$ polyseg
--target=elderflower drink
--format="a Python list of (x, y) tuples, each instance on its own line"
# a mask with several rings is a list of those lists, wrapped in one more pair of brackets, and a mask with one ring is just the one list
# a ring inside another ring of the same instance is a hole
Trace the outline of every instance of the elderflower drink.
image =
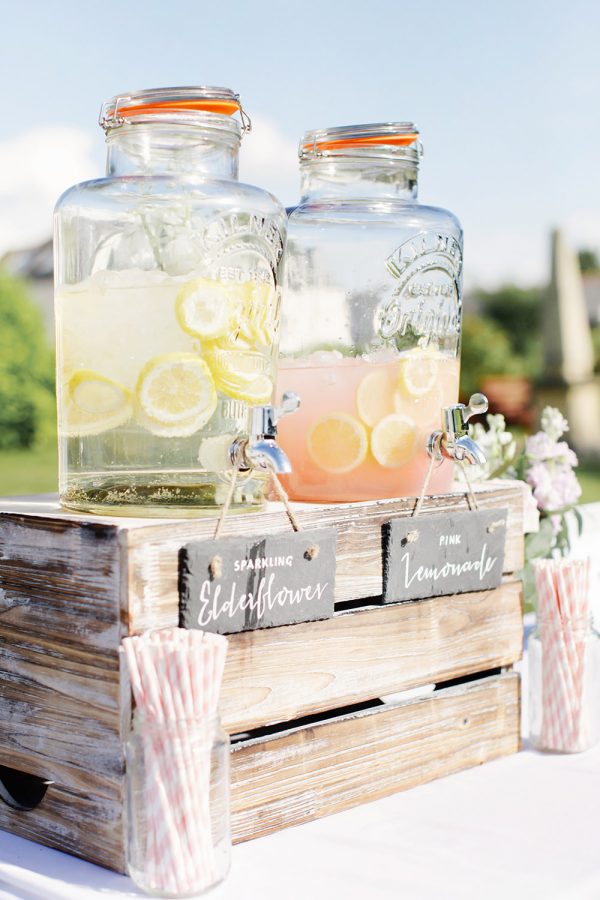
[[(114, 514), (164, 516), (190, 514), (220, 506), (230, 494), (232, 463), (230, 451), (234, 439), (248, 435), (250, 407), (270, 404), (274, 387), (279, 318), (279, 267), (283, 251), (285, 213), (271, 194), (236, 182), (240, 126), (231, 116), (240, 107), (236, 96), (224, 89), (180, 88), (144, 92), (108, 103), (103, 121), (109, 146), (108, 177), (71, 188), (60, 200), (56, 212), (57, 256), (56, 278), (57, 374), (61, 503), (76, 509)], [(253, 509), (263, 504), (265, 476), (239, 473), (231, 497), (232, 509)]]

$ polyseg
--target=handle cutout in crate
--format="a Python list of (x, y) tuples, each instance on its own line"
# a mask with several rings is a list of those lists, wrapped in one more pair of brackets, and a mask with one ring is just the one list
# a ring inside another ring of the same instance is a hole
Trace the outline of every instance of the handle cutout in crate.
[(334, 614), (335, 560), (336, 529), (320, 529), (261, 536), (235, 537), (189, 543), (180, 551), (179, 586), (179, 626), (226, 634), (329, 618)]
[(506, 538), (507, 509), (496, 509), (392, 519), (383, 525), (383, 603), (389, 603), (466, 592), (491, 589), (501, 584)]
[(14, 809), (21, 811), (29, 811), (36, 808), (41, 803), (45, 796), (48, 788), (53, 782), (41, 777), (32, 775), (0, 764), (0, 800)]

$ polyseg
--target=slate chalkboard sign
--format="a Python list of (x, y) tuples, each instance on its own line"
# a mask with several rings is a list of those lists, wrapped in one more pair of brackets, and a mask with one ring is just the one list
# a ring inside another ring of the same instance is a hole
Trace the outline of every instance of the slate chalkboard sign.
[(333, 615), (335, 572), (336, 529), (321, 529), (274, 535), (226, 538), (213, 541), (198, 541), (188, 544), (180, 553), (179, 585), (180, 601), (180, 626), (225, 634), (328, 618)]
[(499, 585), (502, 577), (506, 532), (507, 510), (487, 510), (395, 519), (383, 525), (383, 602), (388, 603), (458, 593), (490, 589)]

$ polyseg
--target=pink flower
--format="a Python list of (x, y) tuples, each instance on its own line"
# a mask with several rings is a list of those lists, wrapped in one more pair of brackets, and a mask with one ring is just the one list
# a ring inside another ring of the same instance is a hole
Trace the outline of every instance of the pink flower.
[(553, 458), (571, 467), (576, 467), (578, 464), (578, 459), (574, 451), (570, 448), (566, 442), (562, 441), (556, 443), (554, 449)]
[(581, 490), (576, 477), (569, 465), (550, 461), (550, 463), (536, 462), (529, 470), (526, 475), (526, 479), (533, 489), (533, 493), (539, 509), (543, 511), (550, 511), (573, 505), (579, 498)]
[(545, 432), (540, 431), (526, 439), (525, 451), (528, 458), (533, 461), (538, 460), (544, 460), (553, 457), (556, 444)]

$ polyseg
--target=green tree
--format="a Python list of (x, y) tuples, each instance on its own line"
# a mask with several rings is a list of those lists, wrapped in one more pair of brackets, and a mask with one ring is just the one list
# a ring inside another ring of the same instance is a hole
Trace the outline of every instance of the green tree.
[(53, 353), (47, 342), (40, 313), (30, 299), (23, 283), (0, 269), (0, 449), (25, 448), (49, 442), (55, 433), (54, 368)]
[[(538, 366), (539, 339), (542, 317), (542, 290), (538, 288), (524, 289), (514, 285), (507, 285), (495, 291), (480, 291), (476, 294), (483, 316), (490, 319), (502, 328), (509, 340), (513, 353), (523, 358), (524, 364), (533, 370)], [(534, 371), (529, 371), (523, 374), (534, 374)]]
[(482, 379), (487, 375), (516, 375), (521, 374), (518, 360), (514, 356), (509, 339), (503, 329), (496, 322), (468, 313), (463, 319), (461, 357), (461, 397), (467, 397), (481, 389)]
[(579, 265), (582, 273), (595, 272), (600, 272), (600, 261), (596, 252), (589, 249), (583, 249), (578, 252)]

